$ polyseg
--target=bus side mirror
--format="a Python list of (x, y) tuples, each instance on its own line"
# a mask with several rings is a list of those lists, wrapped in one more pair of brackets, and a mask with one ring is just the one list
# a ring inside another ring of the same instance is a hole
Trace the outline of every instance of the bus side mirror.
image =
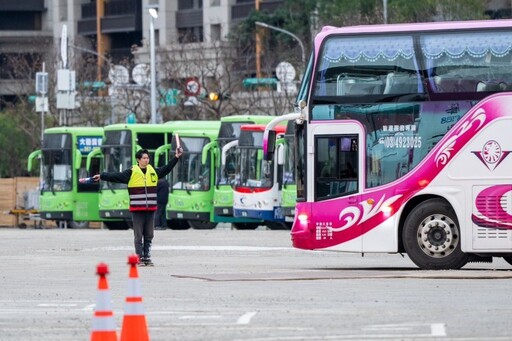
[(74, 166), (75, 170), (79, 170), (81, 166), (82, 162), (82, 153), (77, 149), (75, 152), (75, 161)]
[(267, 161), (272, 160), (274, 155), (276, 142), (276, 131), (274, 130), (265, 130), (263, 141), (263, 159)]
[(280, 165), (284, 165), (285, 161), (285, 148), (283, 144), (279, 144), (277, 148), (277, 164)]

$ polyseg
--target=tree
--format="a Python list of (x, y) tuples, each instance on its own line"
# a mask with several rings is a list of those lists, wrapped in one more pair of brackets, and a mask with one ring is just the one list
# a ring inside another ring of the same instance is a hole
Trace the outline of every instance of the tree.
[[(387, 23), (394, 23), (421, 22), (459, 20), (484, 19), (489, 17), (485, 13), (485, 2), (480, 0), (424, 0), (420, 1), (400, 0), (387, 0), (388, 19)], [(383, 10), (383, 0), (318, 0), (317, 6), (319, 19), (321, 25), (344, 26), (363, 24), (380, 24), (384, 23)]]
[(33, 150), (33, 146), (38, 145), (39, 139), (37, 133), (37, 129), (31, 129), (22, 124), (20, 117), (13, 114), (13, 109), (7, 109), (0, 113), (0, 144), (5, 147), (0, 149), (0, 177), (11, 177), (27, 175), (26, 162), (29, 153)]

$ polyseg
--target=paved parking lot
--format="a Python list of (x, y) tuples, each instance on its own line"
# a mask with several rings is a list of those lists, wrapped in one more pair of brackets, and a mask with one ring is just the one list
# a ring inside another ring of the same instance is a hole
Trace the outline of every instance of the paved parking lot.
[[(297, 250), (292, 248), (288, 231), (239, 231), (223, 227), (214, 230), (156, 231), (153, 253), (155, 267), (139, 268), (145, 314), (151, 340), (354, 340), (385, 339), (511, 340), (512, 336), (508, 323), (512, 308), (509, 292), (512, 275), (512, 267), (500, 259), (492, 263), (473, 263), (458, 271), (420, 271), (408, 259), (399, 255), (371, 254), (360, 255)], [(127, 256), (132, 253), (132, 231), (84, 230), (58, 229), (24, 230), (14, 229), (0, 229), (2, 244), (2, 289), (0, 293), (0, 340), (83, 340), (89, 338), (97, 289), (96, 264), (106, 262), (111, 270), (108, 278), (117, 332), (121, 330), (128, 279)]]

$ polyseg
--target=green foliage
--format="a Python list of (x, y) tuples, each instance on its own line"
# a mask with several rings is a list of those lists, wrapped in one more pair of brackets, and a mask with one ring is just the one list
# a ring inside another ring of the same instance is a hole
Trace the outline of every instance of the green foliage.
[(13, 177), (27, 175), (26, 167), (28, 155), (33, 151), (33, 147), (31, 139), (27, 137), (26, 133), (20, 128), (20, 123), (16, 116), (14, 116), (5, 112), (0, 112), (0, 145), (4, 146), (0, 150), (0, 178)]
[[(419, 1), (403, 0), (387, 0), (387, 23), (394, 23), (426, 22), (437, 21), (468, 20), (484, 19), (488, 18), (485, 14), (485, 1), (477, 0), (423, 0)], [(383, 6), (383, 0), (318, 0), (318, 14), (321, 25), (342, 26), (365, 24), (379, 24), (384, 23)]]

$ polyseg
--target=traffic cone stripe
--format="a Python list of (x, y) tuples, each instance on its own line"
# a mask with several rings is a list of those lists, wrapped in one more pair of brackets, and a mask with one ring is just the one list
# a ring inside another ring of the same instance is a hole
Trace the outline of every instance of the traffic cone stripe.
[(136, 255), (131, 255), (128, 259), (128, 263), (130, 267), (128, 283), (128, 294), (125, 300), (125, 307), (122, 327), (120, 339), (122, 341), (149, 341), (149, 338), (143, 304), (142, 303), (141, 286), (138, 277), (137, 265), (139, 262), (139, 257)]
[(125, 315), (144, 315), (144, 308), (142, 303), (133, 303), (127, 302), (125, 306)]
[(133, 296), (142, 296), (141, 291), (141, 287), (140, 283), (138, 279), (134, 279), (130, 278), (128, 281), (128, 288), (129, 292), (133, 294)]
[(100, 317), (113, 316), (113, 312), (111, 311), (95, 311), (94, 315)]
[(97, 274), (99, 275), (98, 288), (96, 295), (96, 301), (93, 318), (92, 327), (92, 332), (90, 338), (91, 341), (117, 341), (116, 327), (112, 309), (111, 308), (111, 297), (108, 288), (108, 283), (106, 277), (108, 273), (108, 268), (106, 264), (100, 263), (97, 268)]
[(126, 300), (126, 302), (142, 302), (142, 297), (127, 297)]
[(110, 316), (112, 317), (104, 318), (106, 317), (99, 318), (95, 318), (93, 321), (93, 325), (92, 327), (95, 332), (101, 331), (100, 332), (112, 331), (115, 332), (116, 327), (115, 325), (115, 321), (113, 317), (113, 315)]
[(109, 310), (111, 306), (110, 301), (111, 303), (111, 296), (109, 292), (105, 291), (98, 291), (96, 295), (96, 302), (95, 309), (99, 311)]

